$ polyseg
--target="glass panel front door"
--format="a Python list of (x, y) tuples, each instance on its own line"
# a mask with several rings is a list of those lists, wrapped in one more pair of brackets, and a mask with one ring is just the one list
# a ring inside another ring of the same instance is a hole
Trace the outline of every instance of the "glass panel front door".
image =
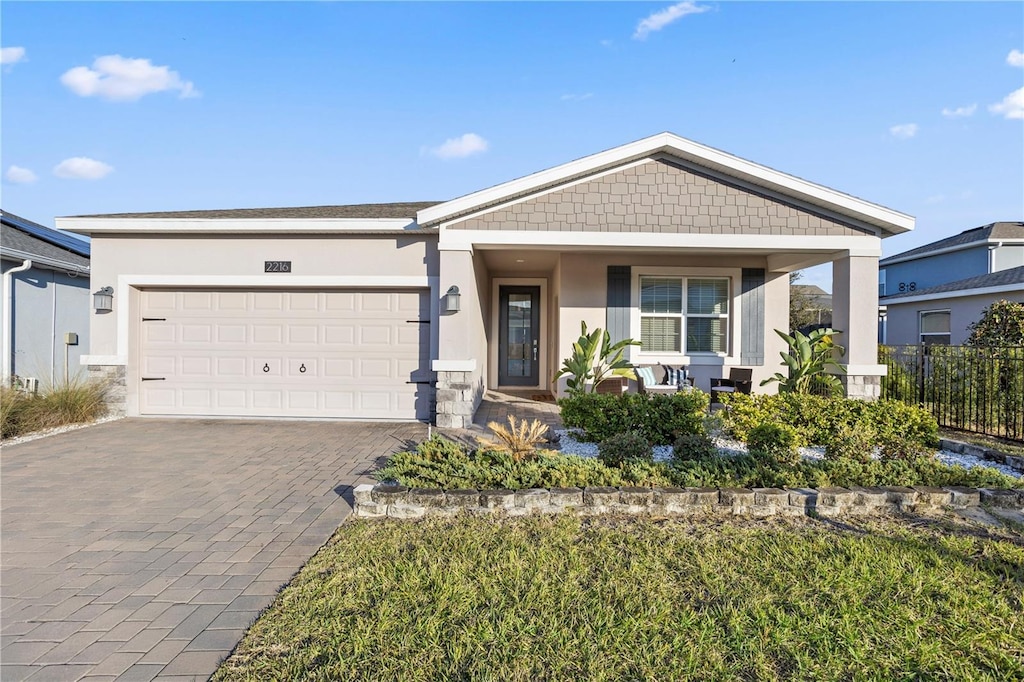
[(509, 386), (539, 386), (539, 325), (540, 315), (539, 304), (540, 292), (539, 287), (503, 286), (499, 289), (500, 318), (499, 323), (499, 384)]

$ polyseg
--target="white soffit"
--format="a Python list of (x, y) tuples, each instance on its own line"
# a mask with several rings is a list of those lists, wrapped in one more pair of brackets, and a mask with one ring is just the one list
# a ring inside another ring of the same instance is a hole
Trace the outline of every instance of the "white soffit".
[(102, 217), (94, 218), (58, 217), (55, 222), (60, 229), (80, 234), (130, 233), (141, 234), (149, 233), (212, 234), (246, 234), (259, 233), (282, 234), (397, 233), (434, 234), (433, 231), (424, 230), (412, 219), (321, 219), (237, 218), (121, 218)]
[(670, 133), (661, 133), (650, 137), (586, 157), (430, 207), (417, 213), (417, 222), (422, 226), (432, 226), (456, 217), (562, 183), (654, 154), (664, 153), (723, 174), (812, 204), (881, 228), (886, 234), (900, 234), (914, 229), (915, 219), (911, 216), (763, 166)]

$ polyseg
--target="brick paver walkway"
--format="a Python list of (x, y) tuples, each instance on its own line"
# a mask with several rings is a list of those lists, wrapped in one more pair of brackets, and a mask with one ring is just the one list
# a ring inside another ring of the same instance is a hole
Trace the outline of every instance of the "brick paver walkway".
[(4, 448), (0, 462), (0, 679), (7, 680), (111, 679), (207, 679), (274, 595), (329, 537), (350, 511), (351, 487), (370, 480), (366, 475), (377, 459), (426, 434), (425, 424), (127, 419)]

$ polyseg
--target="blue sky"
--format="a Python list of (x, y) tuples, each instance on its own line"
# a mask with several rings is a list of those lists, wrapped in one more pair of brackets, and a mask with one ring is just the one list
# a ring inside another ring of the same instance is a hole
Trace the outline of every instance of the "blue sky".
[[(334, 204), (448, 199), (665, 130), (916, 216), (916, 232), (883, 243), (888, 255), (991, 221), (1024, 219), (1024, 3), (1001, 3), (692, 3), (46, 3), (2, 3), (2, 208), (50, 226), (55, 216), (109, 212)], [(828, 275), (816, 270), (807, 280), (829, 286)]]

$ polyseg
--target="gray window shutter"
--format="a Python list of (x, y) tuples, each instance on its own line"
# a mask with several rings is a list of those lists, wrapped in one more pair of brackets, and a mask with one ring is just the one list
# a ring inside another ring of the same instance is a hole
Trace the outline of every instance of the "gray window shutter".
[(759, 366), (764, 364), (764, 348), (765, 320), (764, 309), (765, 299), (764, 295), (765, 269), (743, 268), (742, 273), (741, 293), (740, 300), (741, 330), (740, 349), (741, 363), (745, 365)]
[(608, 266), (607, 273), (607, 307), (606, 328), (613, 343), (629, 338), (630, 332), (630, 298), (631, 270), (630, 266)]

